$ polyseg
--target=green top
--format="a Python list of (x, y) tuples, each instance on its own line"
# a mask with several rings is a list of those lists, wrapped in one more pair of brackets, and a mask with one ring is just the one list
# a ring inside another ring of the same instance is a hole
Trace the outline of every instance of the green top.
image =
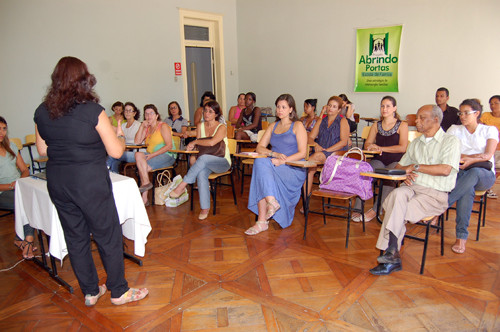
[[(17, 158), (12, 156), (8, 151), (5, 156), (0, 156), (0, 184), (9, 184), (16, 180), (20, 178), (21, 174), (16, 164)], [(10, 142), (10, 147), (17, 157), (18, 152), (19, 152), (17, 147), (14, 143)]]

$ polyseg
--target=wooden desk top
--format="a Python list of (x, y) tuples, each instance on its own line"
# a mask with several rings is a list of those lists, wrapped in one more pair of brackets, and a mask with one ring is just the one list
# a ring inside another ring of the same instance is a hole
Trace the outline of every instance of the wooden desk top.
[(147, 146), (143, 144), (138, 144), (140, 145), (126, 145), (125, 148), (128, 149), (136, 149), (147, 148)]
[(267, 156), (262, 154), (254, 153), (246, 154), (248, 153), (237, 153), (233, 156), (240, 158), (254, 159), (263, 158), (267, 158)]
[(361, 172), (360, 174), (361, 176), (365, 176), (375, 178), (388, 180), (401, 181), (406, 180), (406, 175), (397, 175), (381, 174), (373, 172)]
[(287, 165), (304, 168), (311, 168), (316, 167), (319, 165), (315, 162), (311, 161), (290, 161), (285, 163), (287, 164)]
[(200, 152), (196, 150), (187, 151), (185, 150), (171, 149), (173, 150), (168, 150), (168, 152), (178, 153), (185, 154), (197, 154)]

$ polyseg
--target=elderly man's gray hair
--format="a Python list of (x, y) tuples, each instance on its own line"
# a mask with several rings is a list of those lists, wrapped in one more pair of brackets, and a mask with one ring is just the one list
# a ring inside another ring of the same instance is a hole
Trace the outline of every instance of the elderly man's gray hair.
[(432, 112), (433, 117), (437, 117), (439, 121), (439, 124), (441, 124), (443, 117), (443, 112), (439, 106), (437, 105), (433, 105)]

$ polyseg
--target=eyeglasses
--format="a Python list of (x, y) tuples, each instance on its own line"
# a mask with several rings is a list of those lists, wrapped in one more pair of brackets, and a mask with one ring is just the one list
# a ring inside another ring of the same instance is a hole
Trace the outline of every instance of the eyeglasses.
[(215, 111), (211, 109), (204, 109), (203, 112), (206, 113), (215, 113)]
[(132, 113), (136, 111), (133, 110), (125, 110), (124, 113)]
[(475, 113), (479, 111), (473, 110), (470, 111), (460, 112), (461, 111), (457, 112), (457, 114), (460, 118), (460, 116), (470, 115)]
[(171, 110), (178, 109), (178, 107), (176, 106), (172, 106), (168, 109)]

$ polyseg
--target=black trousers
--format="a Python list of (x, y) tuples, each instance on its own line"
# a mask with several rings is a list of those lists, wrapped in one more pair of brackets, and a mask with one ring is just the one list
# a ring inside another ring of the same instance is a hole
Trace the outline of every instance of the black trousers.
[(91, 233), (97, 245), (100, 256), (107, 274), (106, 286), (111, 292), (111, 297), (118, 298), (129, 289), (124, 274), (124, 264), (122, 231), (117, 212), (108, 171), (105, 166), (55, 166), (50, 165), (47, 169), (48, 189), (51, 198), (58, 212), (63, 230), (71, 264), (83, 294), (95, 295), (99, 293), (98, 285), (99, 279), (91, 252)]

